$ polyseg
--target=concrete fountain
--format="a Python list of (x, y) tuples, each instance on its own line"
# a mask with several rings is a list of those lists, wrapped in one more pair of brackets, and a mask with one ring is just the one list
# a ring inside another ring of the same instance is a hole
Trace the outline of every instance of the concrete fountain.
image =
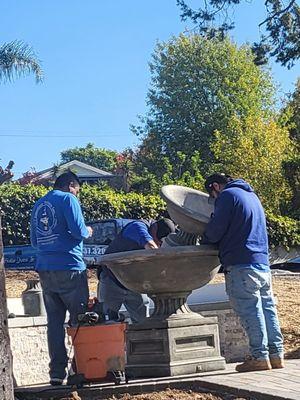
[(215, 275), (219, 268), (218, 250), (214, 247), (206, 245), (196, 245), (199, 237), (203, 232), (213, 210), (213, 204), (210, 204), (208, 195), (199, 191), (188, 188), (172, 185), (162, 187), (161, 194), (166, 202), (170, 217), (180, 226), (179, 233), (169, 235), (162, 248), (155, 250), (141, 250), (105, 255), (102, 260), (113, 272), (123, 285), (134, 291), (147, 294), (152, 298), (155, 307), (153, 314), (142, 323), (129, 325), (126, 335), (126, 342), (127, 360), (126, 371), (129, 376), (136, 377), (147, 377), (170, 376), (225, 369), (225, 359), (220, 356), (220, 352), (217, 317), (204, 317), (197, 313), (191, 311), (186, 302), (188, 295), (195, 289), (206, 285)]

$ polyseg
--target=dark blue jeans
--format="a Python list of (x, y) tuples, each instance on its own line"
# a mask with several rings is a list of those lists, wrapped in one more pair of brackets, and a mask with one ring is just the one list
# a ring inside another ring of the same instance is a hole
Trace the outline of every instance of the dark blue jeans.
[(48, 339), (48, 347), (50, 360), (49, 367), (50, 378), (59, 378), (64, 379), (66, 375), (66, 369), (68, 362), (68, 357), (65, 345), (65, 330), (64, 325), (67, 311), (69, 312), (71, 325), (75, 325), (77, 321), (77, 317), (78, 313), (83, 312), (87, 304), (89, 295), (86, 271), (39, 271), (40, 280), (43, 291), (43, 296), (47, 315), (48, 325), (47, 335)]

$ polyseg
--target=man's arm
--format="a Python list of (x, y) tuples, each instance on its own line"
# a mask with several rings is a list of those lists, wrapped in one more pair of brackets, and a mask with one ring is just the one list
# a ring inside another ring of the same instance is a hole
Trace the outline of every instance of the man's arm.
[(144, 246), (145, 249), (157, 249), (158, 247), (154, 241), (152, 240), (151, 240), (147, 242)]
[(70, 194), (70, 195), (66, 196), (64, 204), (64, 214), (67, 222), (68, 228), (72, 236), (77, 239), (80, 240), (87, 238), (91, 235), (91, 227), (86, 227), (82, 213), (82, 211), (78, 199), (74, 195)]
[(212, 218), (208, 224), (204, 233), (203, 238), (205, 242), (218, 243), (222, 239), (226, 232), (230, 224), (233, 208), (234, 207), (233, 198), (231, 194), (227, 192), (221, 192), (220, 197), (216, 200), (215, 207), (215, 211)]
[(150, 234), (146, 225), (146, 224), (141, 221), (136, 221), (133, 223), (129, 224), (127, 229), (124, 230), (123, 236), (126, 238), (131, 240), (135, 242), (140, 246), (145, 248), (146, 249), (154, 249), (158, 248), (158, 247), (154, 241), (152, 236)]

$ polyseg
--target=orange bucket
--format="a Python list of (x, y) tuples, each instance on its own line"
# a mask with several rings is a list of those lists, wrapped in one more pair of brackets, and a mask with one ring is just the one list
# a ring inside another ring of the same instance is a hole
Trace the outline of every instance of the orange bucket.
[(125, 335), (126, 323), (116, 323), (114, 324), (86, 326), (67, 328), (68, 335), (72, 336), (72, 342), (74, 347), (74, 351), (77, 373), (84, 375), (85, 379), (90, 380), (100, 380), (107, 377), (107, 371), (124, 371), (125, 367)]

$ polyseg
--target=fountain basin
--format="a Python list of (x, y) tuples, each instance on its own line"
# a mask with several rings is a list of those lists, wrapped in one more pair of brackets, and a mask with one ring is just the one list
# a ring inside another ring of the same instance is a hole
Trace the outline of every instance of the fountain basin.
[(109, 254), (103, 256), (102, 260), (103, 264), (109, 267), (120, 282), (126, 287), (136, 292), (151, 294), (189, 292), (206, 284), (212, 279), (218, 271), (220, 263), (218, 256), (218, 251), (214, 246), (204, 245), (196, 246), (182, 246), (162, 248), (155, 250), (140, 250)]
[(154, 302), (154, 311), (151, 317), (134, 324), (129, 325), (126, 334), (127, 363), (126, 370), (127, 375), (134, 377), (149, 377), (182, 375), (216, 370), (225, 368), (225, 360), (220, 355), (217, 318), (211, 317), (204, 317), (191, 311), (186, 302), (187, 296), (195, 289), (203, 286), (213, 279), (219, 268), (218, 250), (214, 246), (204, 245), (196, 245), (198, 236), (202, 235), (213, 211), (213, 205), (209, 201), (209, 196), (199, 191), (185, 187), (170, 185), (162, 187), (161, 194), (166, 202), (170, 217), (182, 228), (175, 234), (170, 234), (163, 243), (168, 246), (153, 250), (138, 250), (104, 255), (102, 260), (103, 264), (108, 266), (120, 282), (127, 288), (140, 293), (147, 293)]
[(208, 194), (191, 188), (174, 185), (167, 185), (161, 188), (161, 197), (166, 201), (169, 214), (172, 220), (181, 227), (184, 232), (201, 235), (204, 231), (206, 226), (210, 219), (210, 217), (214, 210), (214, 204), (213, 200), (209, 198)]

